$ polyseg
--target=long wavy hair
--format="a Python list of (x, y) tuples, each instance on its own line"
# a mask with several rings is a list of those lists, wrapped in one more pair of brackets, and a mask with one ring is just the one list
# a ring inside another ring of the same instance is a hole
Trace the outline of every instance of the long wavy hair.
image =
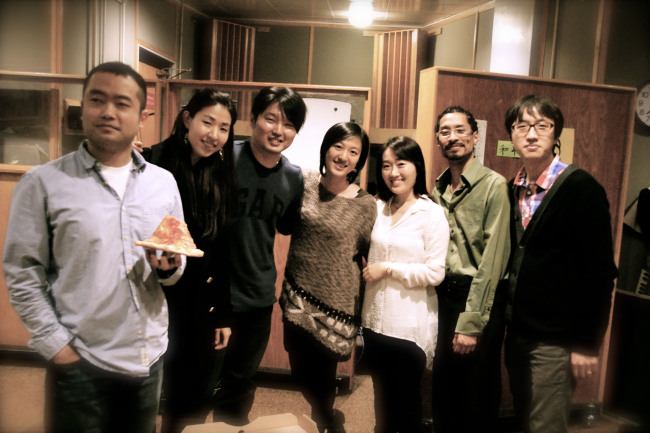
[[(202, 238), (215, 239), (222, 229), (230, 223), (236, 214), (236, 177), (234, 163), (234, 125), (237, 119), (237, 112), (235, 104), (228, 94), (211, 89), (202, 89), (197, 91), (187, 104), (177, 115), (171, 134), (161, 156), (159, 165), (171, 172), (177, 181), (183, 204), (184, 213), (194, 221)], [(192, 148), (187, 138), (188, 129), (182, 117), (186, 111), (192, 119), (200, 110), (219, 104), (228, 109), (231, 117), (231, 125), (227, 141), (220, 151), (208, 157), (202, 158), (192, 167), (191, 161)]]

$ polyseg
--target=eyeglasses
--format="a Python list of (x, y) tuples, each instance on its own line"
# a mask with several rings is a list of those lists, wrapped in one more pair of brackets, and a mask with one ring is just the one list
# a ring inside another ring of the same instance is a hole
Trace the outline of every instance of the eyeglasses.
[(439, 136), (446, 139), (450, 137), (453, 131), (457, 136), (462, 137), (469, 135), (472, 133), (471, 129), (468, 129), (460, 127), (452, 130), (453, 129), (445, 128), (440, 130), (439, 132)]
[(533, 124), (525, 122), (521, 122), (512, 125), (512, 129), (516, 135), (527, 135), (532, 127), (540, 135), (546, 135), (550, 133), (554, 126), (554, 124), (546, 122), (540, 122)]

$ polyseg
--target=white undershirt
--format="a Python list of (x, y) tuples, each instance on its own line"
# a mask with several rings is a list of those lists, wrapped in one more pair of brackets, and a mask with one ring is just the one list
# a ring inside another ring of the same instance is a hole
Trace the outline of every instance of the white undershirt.
[(102, 166), (101, 172), (105, 180), (115, 191), (119, 195), (120, 199), (123, 199), (125, 192), (130, 172), (133, 165), (132, 161), (129, 161), (129, 163), (121, 167), (116, 167)]

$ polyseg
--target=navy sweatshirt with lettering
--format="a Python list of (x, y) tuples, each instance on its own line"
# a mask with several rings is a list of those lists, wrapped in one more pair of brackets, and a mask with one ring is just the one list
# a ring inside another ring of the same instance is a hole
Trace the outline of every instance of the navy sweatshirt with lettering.
[(250, 142), (235, 143), (235, 160), (237, 175), (239, 216), (230, 233), (231, 297), (234, 312), (247, 312), (271, 306), (276, 302), (275, 288), (276, 272), (273, 249), (276, 230), (283, 235), (291, 234), (299, 212), (304, 186), (302, 173), (300, 168), (292, 164), (283, 155), (277, 165), (270, 169), (263, 166), (256, 160), (250, 148)]

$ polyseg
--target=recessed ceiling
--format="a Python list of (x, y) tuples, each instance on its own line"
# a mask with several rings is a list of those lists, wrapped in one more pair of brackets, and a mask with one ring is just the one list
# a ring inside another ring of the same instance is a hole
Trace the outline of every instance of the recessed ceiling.
[[(183, 0), (184, 4), (212, 18), (231, 20), (242, 23), (249, 22), (275, 24), (283, 23), (336, 24), (347, 25), (348, 12), (351, 1), (347, 0)], [(375, 15), (372, 26), (383, 27), (398, 27), (421, 28), (473, 9), (493, 4), (493, 1), (478, 0), (372, 0)]]

